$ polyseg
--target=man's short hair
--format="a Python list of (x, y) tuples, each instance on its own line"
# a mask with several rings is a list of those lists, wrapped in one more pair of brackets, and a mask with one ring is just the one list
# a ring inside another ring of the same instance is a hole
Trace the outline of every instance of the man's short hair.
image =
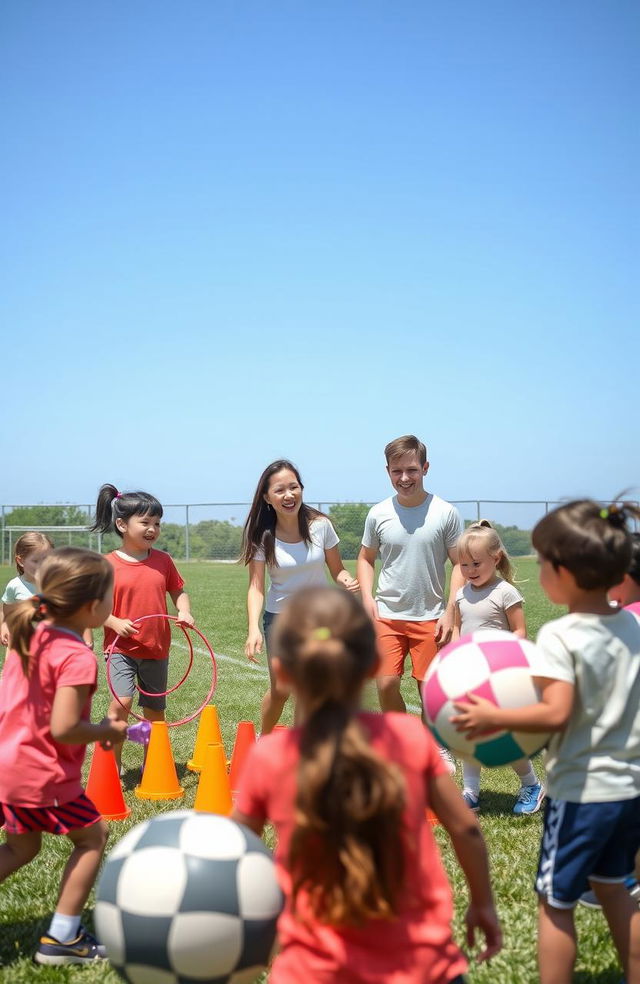
[(427, 449), (424, 443), (419, 440), (415, 435), (405, 435), (394, 440), (387, 444), (384, 450), (387, 466), (391, 460), (409, 453), (414, 452), (418, 454), (421, 465), (427, 464)]

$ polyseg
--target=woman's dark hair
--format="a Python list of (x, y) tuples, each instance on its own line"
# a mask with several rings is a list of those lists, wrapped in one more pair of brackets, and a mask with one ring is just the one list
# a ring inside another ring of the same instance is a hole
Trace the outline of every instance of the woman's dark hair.
[(392, 919), (397, 912), (404, 871), (403, 815), (406, 795), (404, 778), (399, 768), (375, 753), (356, 716), (360, 691), (366, 678), (376, 667), (375, 629), (359, 601), (351, 594), (338, 588), (325, 587), (299, 590), (285, 605), (274, 627), (273, 652), (303, 697), (309, 713), (301, 732), (294, 828), (289, 851), (289, 866), (292, 878), (292, 904), (295, 912), (297, 895), (304, 890), (316, 919), (332, 925), (360, 925), (369, 918)]
[(146, 515), (162, 517), (163, 513), (162, 505), (154, 496), (142, 491), (120, 493), (114, 485), (104, 484), (99, 490), (96, 508), (96, 517), (95, 522), (91, 528), (92, 532), (106, 533), (113, 530), (122, 538), (123, 534), (116, 526), (116, 519), (126, 521), (135, 516)]
[[(253, 559), (258, 550), (264, 550), (266, 567), (277, 567), (275, 552), (275, 539), (276, 517), (275, 511), (265, 499), (272, 476), (285, 469), (291, 471), (295, 476), (302, 491), (304, 487), (300, 475), (295, 465), (286, 459), (278, 459), (267, 466), (260, 477), (243, 531), (241, 561), (246, 565)], [(298, 522), (301, 539), (307, 544), (311, 543), (310, 522), (324, 514), (302, 502), (298, 514)]]
[(561, 566), (570, 571), (579, 587), (584, 590), (608, 589), (622, 580), (630, 565), (632, 553), (632, 543), (627, 524), (631, 517), (640, 517), (640, 511), (634, 504), (626, 502), (614, 502), (606, 507), (593, 500), (575, 500), (556, 508), (539, 521), (532, 532), (532, 543), (536, 551), (557, 569)]
[(47, 618), (68, 618), (86, 603), (104, 598), (113, 581), (113, 568), (106, 558), (99, 554), (82, 548), (63, 547), (54, 550), (44, 559), (38, 570), (37, 577), (40, 593), (25, 601), (15, 605), (7, 612), (6, 619), (11, 641), (11, 648), (20, 655), (24, 672), (28, 676), (30, 659), (30, 646), (37, 622)]

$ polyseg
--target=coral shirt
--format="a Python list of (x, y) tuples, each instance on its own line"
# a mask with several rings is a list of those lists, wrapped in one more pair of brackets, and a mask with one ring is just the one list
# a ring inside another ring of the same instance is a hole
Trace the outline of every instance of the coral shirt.
[[(302, 892), (297, 903), (305, 922), (292, 914), (288, 902), (278, 922), (279, 950), (270, 975), (270, 984), (330, 984), (446, 984), (467, 969), (466, 961), (453, 941), (451, 931), (452, 907), (451, 892), (430, 824), (424, 820), (428, 779), (446, 771), (434, 742), (417, 718), (402, 714), (362, 714), (358, 717), (374, 748), (381, 756), (401, 767), (406, 783), (405, 835), (406, 862), (399, 916), (393, 920), (371, 920), (361, 928), (340, 928), (319, 923), (306, 910)], [(289, 900), (291, 881), (287, 866), (288, 850), (294, 826), (295, 805), (300, 729), (277, 731), (260, 739), (252, 750), (243, 771), (236, 804), (239, 811), (262, 822), (271, 819), (279, 838), (274, 856), (282, 889)]]
[(25, 677), (19, 655), (14, 650), (8, 653), (0, 681), (0, 801), (14, 806), (37, 807), (56, 806), (72, 800), (82, 793), (81, 772), (86, 746), (60, 743), (54, 740), (50, 731), (51, 710), (57, 689), (66, 686), (89, 686), (90, 693), (81, 716), (86, 720), (90, 718), (91, 696), (96, 689), (97, 667), (95, 656), (82, 639), (73, 633), (44, 622), (37, 625), (31, 647), (30, 675)]
[[(167, 614), (166, 594), (182, 590), (184, 582), (170, 556), (162, 551), (152, 549), (146, 559), (139, 561), (128, 561), (121, 558), (115, 551), (106, 556), (114, 568), (114, 588), (113, 615), (119, 618), (134, 620), (142, 616)], [(165, 619), (149, 619), (140, 623), (137, 632), (132, 636), (119, 638), (116, 647), (117, 651), (137, 659), (168, 659), (171, 637), (170, 623)], [(104, 646), (105, 652), (116, 638), (116, 632), (104, 627)]]

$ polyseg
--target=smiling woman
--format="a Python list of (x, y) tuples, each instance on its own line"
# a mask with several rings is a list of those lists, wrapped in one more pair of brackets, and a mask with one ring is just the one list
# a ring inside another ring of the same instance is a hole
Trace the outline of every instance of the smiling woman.
[[(303, 502), (303, 483), (295, 465), (283, 458), (269, 464), (260, 477), (243, 533), (243, 562), (249, 566), (248, 608), (248, 633), (244, 653), (253, 662), (262, 650), (263, 636), (258, 625), (264, 604), (263, 628), (269, 666), (270, 686), (262, 701), (261, 724), (263, 734), (270, 732), (277, 723), (285, 706), (288, 694), (278, 688), (269, 659), (269, 637), (272, 624), (287, 598), (302, 587), (322, 586), (326, 583), (325, 564), (336, 583), (351, 591), (359, 591), (359, 584), (344, 568), (338, 547), (339, 540), (331, 523), (325, 515)], [(265, 606), (265, 571), (269, 572), (270, 584)]]

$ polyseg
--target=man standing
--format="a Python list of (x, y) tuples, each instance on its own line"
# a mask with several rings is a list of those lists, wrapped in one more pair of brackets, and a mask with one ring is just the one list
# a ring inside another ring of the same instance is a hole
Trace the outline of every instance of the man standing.
[[(385, 448), (387, 471), (396, 494), (371, 508), (367, 516), (357, 568), (363, 603), (376, 627), (381, 662), (377, 683), (382, 711), (407, 711), (400, 687), (406, 655), (411, 655), (413, 676), (419, 688), (428, 668), (438, 649), (449, 641), (453, 630), (455, 595), (464, 582), (457, 564), (456, 542), (463, 530), (463, 524), (457, 508), (424, 489), (424, 480), (429, 468), (426, 446), (412, 434), (391, 441)], [(454, 566), (449, 593), (449, 603), (445, 605), (445, 566), (448, 558)], [(378, 555), (382, 561), (375, 600), (373, 594), (375, 562)], [(453, 759), (447, 756), (452, 771), (456, 771)]]

